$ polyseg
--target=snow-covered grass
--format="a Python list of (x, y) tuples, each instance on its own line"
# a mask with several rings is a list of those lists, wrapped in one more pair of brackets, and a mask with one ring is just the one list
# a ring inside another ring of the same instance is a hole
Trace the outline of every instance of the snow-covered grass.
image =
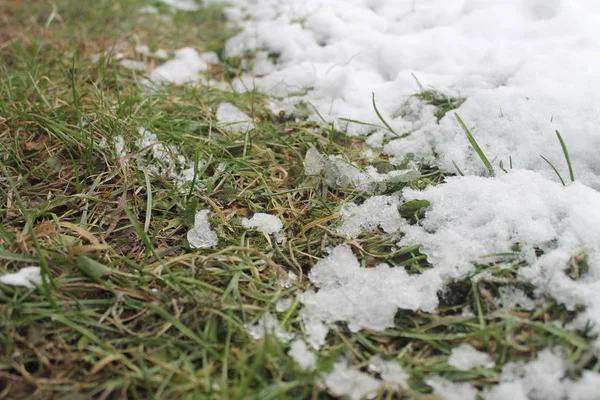
[[(519, 51), (536, 48), (536, 40), (552, 30), (543, 21), (579, 15), (561, 2), (503, 1), (496, 11), (516, 16), (523, 7), (532, 29), (518, 28), (512, 35), (527, 33), (526, 41), (502, 39), (516, 60), (504, 60), (493, 48), (481, 65), (451, 47), (439, 53), (448, 63), (432, 63), (431, 27), (461, 40), (473, 36), (472, 17), (488, 18), (486, 1), (465, 1), (461, 7), (434, 5), (435, 1), (289, 1), (290, 10), (280, 1), (229, 1), (235, 7), (224, 13), (220, 2), (126, 0), (90, 2), (59, 0), (55, 6), (42, 1), (1, 3), (0, 51), (0, 398), (64, 398), (66, 393), (83, 398), (204, 398), (317, 399), (335, 396), (379, 398), (529, 398), (592, 399), (600, 381), (596, 324), (600, 322), (597, 276), (600, 235), (595, 168), (584, 147), (587, 123), (557, 112), (559, 126), (540, 120), (552, 139), (542, 138), (543, 153), (564, 178), (565, 188), (538, 154), (524, 156), (537, 146), (527, 136), (525, 149), (515, 150), (516, 135), (493, 139), (491, 133), (508, 129), (508, 120), (524, 123), (531, 135), (543, 130), (532, 121), (546, 111), (503, 107), (504, 121), (485, 108), (491, 99), (510, 100), (540, 86), (535, 69)], [(583, 17), (581, 30), (571, 29), (561, 42), (592, 46), (583, 38), (590, 22)], [(490, 85), (497, 66), (514, 87), (509, 92)], [(421, 55), (398, 50), (393, 40), (404, 46), (427, 43)], [(401, 55), (410, 68), (428, 65), (415, 76), (392, 62)], [(532, 99), (541, 107), (554, 103), (551, 89)], [(374, 48), (364, 31), (383, 41), (383, 49)], [(488, 26), (480, 40), (500, 40)], [(488, 173), (481, 154), (490, 162), (495, 177), (474, 176)], [(374, 59), (386, 79), (370, 74)], [(574, 173), (581, 181), (570, 183), (567, 161)], [(577, 111), (578, 102), (567, 102), (565, 112)], [(388, 25), (387, 16), (404, 22)], [(239, 27), (225, 23), (226, 13)], [(365, 31), (346, 30), (355, 23)]]

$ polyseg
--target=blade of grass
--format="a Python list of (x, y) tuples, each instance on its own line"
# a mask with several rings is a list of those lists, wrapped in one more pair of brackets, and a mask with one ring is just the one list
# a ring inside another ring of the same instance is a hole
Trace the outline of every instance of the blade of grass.
[(569, 172), (571, 182), (574, 182), (575, 180), (574, 172), (572, 166), (568, 150), (566, 145), (561, 135), (558, 130), (555, 130), (556, 134), (560, 143), (562, 149), (566, 160)]
[(490, 175), (494, 176), (494, 171), (493, 167), (478, 144), (474, 137), (466, 125), (457, 113), (454, 113), (455, 117), (465, 133), (471, 145), (474, 149), (483, 163), (489, 171)]

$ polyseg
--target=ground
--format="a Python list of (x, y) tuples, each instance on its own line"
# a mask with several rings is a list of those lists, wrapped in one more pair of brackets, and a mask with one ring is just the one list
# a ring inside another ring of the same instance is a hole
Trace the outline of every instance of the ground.
[[(256, 341), (245, 326), (256, 323), (266, 311), (276, 315), (276, 303), (312, 287), (306, 275), (334, 246), (346, 244), (368, 267), (387, 261), (414, 274), (431, 267), (418, 248), (395, 249), (397, 239), (381, 231), (349, 240), (335, 231), (340, 203), (365, 201), (367, 194), (350, 188), (340, 189), (304, 175), (303, 159), (311, 147), (366, 167), (364, 139), (347, 137), (333, 128), (269, 111), (267, 95), (253, 91), (241, 94), (200, 84), (149, 90), (142, 80), (144, 73), (123, 68), (114, 52), (94, 58), (115, 44), (123, 55), (155, 65), (161, 60), (134, 53), (138, 44), (172, 51), (186, 46), (218, 53), (222, 62), (211, 71), (213, 79), (227, 84), (241, 72), (240, 60), (224, 58), (224, 42), (236, 33), (218, 5), (187, 12), (140, 0), (84, 2), (76, 0), (42, 1), (3, 1), (0, 10), (0, 273), (12, 272), (24, 266), (39, 265), (45, 281), (36, 289), (0, 285), (0, 399), (191, 399), (204, 398), (317, 399), (332, 398), (321, 377), (342, 356), (364, 372), (373, 354), (397, 361), (410, 376), (405, 387), (380, 387), (375, 398), (435, 398), (426, 380), (435, 376), (484, 388), (497, 384), (503, 366), (510, 362), (532, 360), (541, 350), (560, 345), (569, 361), (568, 378), (578, 379), (584, 370), (600, 369), (591, 344), (594, 338), (585, 330), (567, 330), (562, 327), (576, 315), (551, 299), (533, 311), (502, 307), (497, 301), (499, 290), (511, 282), (530, 294), (534, 287), (515, 278), (518, 265), (507, 265), (486, 279), (449, 282), (435, 313), (398, 311), (392, 330), (352, 332), (343, 324), (331, 332), (319, 353), (317, 370), (305, 371), (288, 355), (288, 345), (271, 336)], [(159, 140), (200, 167), (191, 184), (182, 187), (168, 177), (140, 167), (144, 150), (133, 146), (141, 128), (154, 132)], [(185, 238), (197, 210), (210, 209), (209, 221), (219, 240), (218, 248), (193, 250)], [(251, 117), (256, 127), (252, 135), (218, 128), (215, 112), (222, 102), (231, 102)], [(491, 355), (496, 367), (461, 370), (447, 364), (452, 349), (464, 343)], [(285, 222), (283, 243), (242, 225), (242, 219), (255, 213), (272, 213)], [(406, 187), (418, 190), (443, 183), (449, 174), (420, 164), (420, 178), (385, 189), (384, 196)], [(422, 91), (416, 98), (435, 105), (437, 119), (463, 102)], [(279, 317), (282, 328), (302, 334), (301, 304), (297, 301)], [(402, 209), (403, 215), (416, 224), (422, 207)], [(130, 149), (119, 155), (111, 144), (121, 135)], [(301, 277), (288, 288), (280, 278), (292, 272)], [(139, 10), (150, 3), (158, 8), (159, 14), (142, 14)], [(393, 168), (386, 157), (379, 155), (380, 168)]]

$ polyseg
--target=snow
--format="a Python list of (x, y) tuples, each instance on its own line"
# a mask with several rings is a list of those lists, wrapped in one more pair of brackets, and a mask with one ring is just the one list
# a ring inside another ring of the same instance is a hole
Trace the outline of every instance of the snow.
[(544, 349), (538, 354), (537, 358), (529, 362), (512, 362), (505, 365), (501, 375), (501, 382), (496, 386), (488, 390), (485, 394), (486, 400), (502, 400), (506, 399), (523, 400), (585, 400), (597, 398), (600, 381), (600, 373), (589, 371), (584, 371), (582, 378), (578, 381), (569, 380), (566, 376), (569, 365), (560, 349)]
[(136, 71), (145, 71), (147, 67), (146, 68), (146, 64), (142, 61), (139, 61), (127, 59), (123, 59), (119, 61), (122, 66), (128, 69)]
[[(428, 385), (432, 387), (435, 395), (446, 400), (475, 400), (478, 392), (477, 389), (467, 382), (460, 383), (452, 382), (437, 376), (428, 378), (425, 381)], [(513, 399), (511, 396), (507, 398)]]
[(203, 73), (209, 70), (209, 60), (212, 60), (214, 57), (212, 53), (200, 54), (193, 48), (187, 47), (176, 50), (174, 55), (174, 59), (168, 61), (151, 71), (148, 77), (153, 82), (157, 84), (171, 84), (180, 85), (188, 83), (195, 83), (203, 80)]
[(246, 323), (245, 328), (249, 335), (256, 340), (263, 339), (267, 335), (274, 335), (281, 341), (286, 343), (293, 339), (294, 334), (287, 331), (280, 326), (276, 317), (269, 313), (265, 313), (260, 319), (257, 324), (251, 325)]
[(290, 298), (286, 298), (278, 300), (276, 304), (276, 311), (280, 313), (287, 311), (292, 304), (293, 302), (293, 298), (289, 297)]
[(172, 7), (172, 8), (184, 11), (195, 11), (199, 9), (199, 7), (195, 0), (160, 0), (164, 3)]
[(351, 250), (343, 246), (335, 247), (328, 257), (318, 262), (310, 271), (309, 278), (318, 291), (309, 290), (303, 293), (300, 298), (305, 307), (301, 313), (310, 343), (314, 348), (318, 348), (324, 344), (329, 327), (338, 322), (346, 322), (350, 331), (355, 332), (365, 328), (376, 330), (382, 330), (394, 326), (394, 317), (398, 309), (433, 311), (437, 305), (437, 291), (441, 286), (442, 282), (437, 274), (426, 271), (422, 274), (409, 276), (404, 268), (393, 268), (386, 264), (381, 264), (373, 268), (362, 268)]
[(35, 285), (41, 285), (42, 280), (39, 267), (29, 266), (31, 267), (25, 267), (14, 273), (8, 273), (0, 276), (0, 282), (6, 285), (17, 286), (21, 286), (32, 289), (35, 288)]
[(317, 360), (315, 355), (309, 350), (304, 341), (300, 339), (296, 339), (290, 344), (290, 348), (288, 352), (288, 355), (293, 358), (296, 363), (304, 370), (315, 370), (317, 367)]
[[(543, 154), (555, 163), (564, 161), (554, 133), (555, 128), (563, 133), (580, 179), (587, 184), (600, 189), (600, 179), (594, 151), (600, 144), (598, 132), (600, 100), (596, 89), (600, 84), (600, 76), (592, 66), (600, 61), (599, 25), (600, 7), (595, 0), (458, 0), (450, 3), (437, 0), (231, 0), (228, 14), (241, 28), (241, 33), (227, 42), (227, 56), (239, 56), (248, 51), (256, 53), (253, 71), (239, 80), (237, 89), (251, 88), (284, 97), (295, 93), (297, 101), (311, 102), (324, 118), (353, 135), (370, 133), (373, 127), (340, 121), (340, 116), (382, 126), (372, 107), (372, 93), (376, 94), (378, 110), (397, 133), (411, 132), (410, 137), (395, 140), (384, 148), (387, 153), (400, 157), (409, 152), (454, 172), (453, 161), (467, 174), (483, 173), (484, 169), (451, 112), (437, 124), (433, 115), (415, 121), (397, 115), (409, 97), (421, 90), (415, 78), (427, 89), (432, 87), (445, 95), (467, 99), (458, 111), (496, 166), (501, 159), (506, 166), (510, 155), (518, 168), (535, 170), (552, 179), (554, 174), (538, 155)], [(312, 119), (320, 122), (320, 117), (314, 112)], [(269, 55), (277, 54), (275, 62), (270, 61)]]
[(254, 124), (249, 116), (230, 103), (224, 102), (219, 105), (216, 113), (216, 117), (218, 122), (222, 128), (230, 132), (237, 133), (241, 132), (244, 133), (253, 129), (254, 129)]
[(188, 231), (187, 235), (187, 239), (191, 247), (201, 249), (214, 247), (218, 245), (218, 238), (216, 233), (211, 230), (209, 221), (208, 220), (209, 210), (200, 210), (196, 214), (193, 228)]
[[(519, 278), (535, 284), (537, 294), (548, 294), (572, 310), (579, 304), (587, 307), (582, 314), (596, 324), (600, 324), (600, 239), (600, 193), (578, 182), (565, 187), (531, 171), (514, 171), (494, 178), (472, 177), (460, 177), (448, 178), (446, 183), (423, 191), (405, 190), (403, 194), (406, 200), (425, 199), (431, 203), (421, 226), (407, 226), (404, 230), (406, 235), (399, 244), (422, 244), (421, 251), (427, 255), (440, 279), (464, 278), (474, 269), (472, 261), (486, 262), (480, 257), (491, 254), (511, 252), (513, 245), (518, 243), (521, 249), (515, 256), (527, 261), (530, 266), (519, 270)], [(577, 280), (570, 279), (564, 271), (571, 257), (583, 251), (588, 255), (589, 271)], [(544, 254), (538, 257), (535, 253), (536, 248), (543, 250)]]
[(468, 344), (464, 343), (453, 349), (452, 349), (450, 357), (448, 359), (447, 364), (462, 371), (466, 371), (477, 367), (492, 368), (496, 365), (488, 353), (479, 351)]
[(310, 148), (307, 152), (304, 161), (304, 170), (306, 175), (313, 176), (321, 176), (331, 187), (354, 188), (369, 193), (373, 194), (384, 191), (387, 187), (388, 183), (408, 182), (418, 178), (421, 174), (414, 169), (400, 170), (396, 170), (383, 174), (379, 173), (374, 166), (369, 166), (362, 170), (357, 166), (344, 161), (341, 157), (321, 155), (315, 148)]
[(392, 360), (385, 360), (379, 355), (375, 355), (370, 360), (368, 366), (368, 370), (373, 373), (378, 373), (385, 382), (396, 384), (403, 387), (406, 386), (406, 381), (410, 377), (402, 368), (398, 363)]
[(369, 398), (373, 398), (380, 385), (380, 381), (367, 374), (354, 369), (346, 360), (341, 360), (335, 363), (333, 370), (325, 375), (324, 382), (331, 393), (336, 396), (346, 396), (350, 399), (355, 400), (359, 400), (365, 397)]
[(350, 239), (358, 237), (362, 232), (371, 233), (375, 233), (380, 228), (387, 233), (393, 233), (398, 231), (404, 224), (403, 220), (400, 215), (398, 209), (400, 205), (400, 198), (392, 196), (374, 196), (367, 199), (363, 204), (359, 205), (351, 203), (345, 204), (340, 211), (340, 215), (342, 219), (342, 223), (337, 229), (337, 233), (345, 236)]
[(282, 221), (278, 217), (264, 213), (255, 213), (252, 218), (248, 219), (246, 218), (242, 218), (242, 226), (246, 228), (256, 228), (260, 231), (266, 234), (276, 234), (282, 229), (283, 225)]

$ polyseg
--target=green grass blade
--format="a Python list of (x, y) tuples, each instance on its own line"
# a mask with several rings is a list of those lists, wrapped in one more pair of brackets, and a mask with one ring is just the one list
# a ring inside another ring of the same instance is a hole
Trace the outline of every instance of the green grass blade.
[(574, 172), (572, 166), (568, 150), (566, 145), (561, 135), (557, 129), (556, 131), (555, 131), (563, 151), (567, 164), (569, 171), (570, 178), (571, 182), (574, 182), (575, 180)]
[(474, 149), (488, 170), (490, 175), (494, 175), (494, 171), (493, 167), (487, 158), (475, 139), (466, 125), (457, 113), (454, 114), (458, 122), (464, 131), (471, 145)]
[(545, 156), (540, 155), (541, 158), (548, 163), (548, 164), (554, 171), (556, 175), (557, 175), (563, 186), (567, 186), (566, 185), (562, 177), (558, 171), (550, 161), (544, 157)]
[(388, 130), (394, 134), (396, 134), (396, 133), (393, 129), (387, 122), (383, 117), (379, 111), (376, 105), (375, 97), (375, 93), (372, 93), (372, 103), (375, 111), (377, 115), (380, 120)]

